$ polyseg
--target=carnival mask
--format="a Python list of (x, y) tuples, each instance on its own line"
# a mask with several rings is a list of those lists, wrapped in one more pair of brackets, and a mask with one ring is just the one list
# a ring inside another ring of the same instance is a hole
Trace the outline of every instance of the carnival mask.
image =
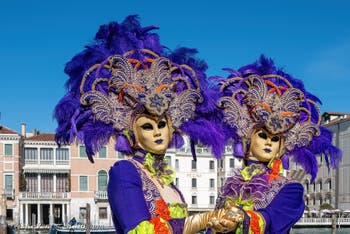
[(264, 162), (268, 162), (272, 159), (276, 157), (278, 158), (281, 155), (278, 155), (280, 151), (281, 144), (281, 140), (282, 140), (280, 136), (271, 134), (267, 131), (264, 129), (258, 129), (253, 133), (251, 137), (250, 152), (251, 152), (250, 159), (259, 161)]
[(149, 152), (157, 154), (164, 154), (171, 140), (172, 132), (169, 125), (169, 121), (165, 117), (158, 119), (153, 118), (147, 115), (141, 115), (134, 123), (133, 127), (136, 140), (136, 146)]

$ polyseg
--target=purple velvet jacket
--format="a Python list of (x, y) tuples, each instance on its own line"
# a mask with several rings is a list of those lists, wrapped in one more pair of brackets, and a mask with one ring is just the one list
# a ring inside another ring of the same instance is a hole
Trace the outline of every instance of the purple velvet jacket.
[[(117, 234), (122, 233), (126, 233), (136, 227), (141, 221), (149, 221), (152, 217), (156, 217), (154, 201), (162, 197), (161, 196), (155, 185), (137, 165), (133, 160), (121, 160), (123, 161), (116, 162), (109, 172), (108, 195), (109, 201), (113, 215), (113, 220)], [(185, 219), (172, 219), (168, 221), (172, 228), (174, 233), (182, 233)], [(144, 158), (136, 156), (132, 159), (142, 162)], [(180, 191), (172, 184), (170, 185), (177, 190), (181, 197), (184, 204), (184, 199)]]

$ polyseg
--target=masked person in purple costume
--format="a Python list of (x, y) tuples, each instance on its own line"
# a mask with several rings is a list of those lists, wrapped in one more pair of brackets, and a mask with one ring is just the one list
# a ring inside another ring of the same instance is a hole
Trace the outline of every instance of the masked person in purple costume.
[[(215, 103), (206, 100), (201, 89), (205, 88), (205, 71), (207, 67), (205, 63), (192, 57), (197, 52), (193, 49), (180, 48), (173, 52), (167, 52), (159, 42), (159, 35), (149, 32), (154, 26), (142, 28), (135, 16), (128, 16), (122, 24), (113, 22), (107, 25), (102, 25), (97, 33), (94, 41), (67, 63), (65, 71), (70, 77), (67, 83), (68, 93), (64, 96), (55, 109), (55, 116), (59, 124), (56, 135), (56, 141), (60, 144), (70, 143), (75, 140), (85, 143), (88, 158), (93, 162), (93, 155), (113, 137), (116, 141), (115, 149), (131, 157), (127, 160), (117, 161), (109, 173), (108, 196), (117, 233), (148, 233), (194, 233), (206, 227), (210, 219), (214, 217), (222, 222), (218, 230), (235, 227), (237, 220), (226, 214), (237, 208), (227, 208), (188, 217), (187, 206), (181, 193), (173, 184), (174, 172), (167, 164), (164, 155), (170, 143), (179, 148), (184, 143), (180, 133), (186, 133), (195, 141), (200, 140), (203, 144), (216, 145), (223, 144), (221, 136), (214, 124), (206, 120), (206, 115), (215, 108)], [(220, 150), (214, 153), (221, 154)]]
[[(222, 111), (222, 119), (224, 132), (234, 147), (234, 156), (243, 159), (243, 168), (235, 171), (232, 176), (227, 179), (218, 196), (216, 208), (219, 209), (229, 202), (243, 211), (243, 221), (233, 233), (288, 233), (304, 212), (303, 186), (297, 181), (282, 176), (283, 166), (287, 168), (289, 158), (293, 158), (294, 162), (302, 166), (306, 173), (311, 174), (311, 180), (315, 179), (318, 170), (316, 156), (325, 157), (328, 166), (336, 167), (341, 156), (340, 150), (332, 145), (332, 135), (328, 130), (320, 125), (320, 113), (317, 105), (318, 99), (306, 91), (301, 81), (296, 79), (276, 68), (272, 60), (262, 56), (257, 62), (243, 67), (237, 71), (226, 69), (232, 73), (227, 79), (219, 77), (212, 78), (220, 84), (218, 94), (218, 105)], [(211, 224), (212, 228), (219, 224), (215, 219)]]

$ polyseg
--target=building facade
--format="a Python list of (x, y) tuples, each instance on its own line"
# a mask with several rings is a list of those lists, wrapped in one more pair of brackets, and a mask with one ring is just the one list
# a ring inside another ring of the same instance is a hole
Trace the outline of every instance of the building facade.
[(343, 210), (350, 210), (350, 185), (349, 181), (350, 175), (350, 113), (343, 113), (327, 112), (323, 114), (324, 123), (326, 127), (332, 131), (334, 135), (333, 140), (334, 144), (338, 146), (343, 152), (343, 156), (338, 168), (334, 171), (333, 175), (333, 179), (330, 183), (331, 187), (334, 188), (334, 207)]
[(2, 217), (6, 216), (9, 223), (15, 223), (18, 218), (19, 213), (19, 209), (18, 198), (20, 185), (19, 181), (20, 181), (21, 168), (22, 164), (21, 158), (23, 146), (23, 140), (22, 135), (10, 129), (9, 129), (4, 126), (0, 126), (0, 178), (1, 200), (0, 204), (1, 210), (0, 214)]
[(305, 204), (310, 211), (312, 210), (317, 211), (323, 209), (327, 209), (331, 208), (345, 210), (350, 209), (350, 183), (348, 182), (350, 177), (350, 114), (346, 113), (330, 112), (325, 112), (322, 116), (323, 125), (329, 129), (333, 134), (333, 144), (340, 148), (343, 154), (342, 158), (337, 169), (328, 168), (326, 163), (324, 157), (317, 157), (318, 169), (318, 174), (313, 182), (310, 181), (310, 176), (305, 176), (299, 166), (294, 163), (291, 163), (291, 167), (288, 175), (294, 178), (298, 178), (304, 187), (304, 196)]

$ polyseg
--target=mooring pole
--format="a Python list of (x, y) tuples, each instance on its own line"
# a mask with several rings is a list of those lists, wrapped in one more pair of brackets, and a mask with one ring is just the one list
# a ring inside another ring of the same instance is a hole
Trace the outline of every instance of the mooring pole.
[(91, 219), (90, 210), (90, 205), (88, 202), (86, 205), (86, 234), (90, 234)]

